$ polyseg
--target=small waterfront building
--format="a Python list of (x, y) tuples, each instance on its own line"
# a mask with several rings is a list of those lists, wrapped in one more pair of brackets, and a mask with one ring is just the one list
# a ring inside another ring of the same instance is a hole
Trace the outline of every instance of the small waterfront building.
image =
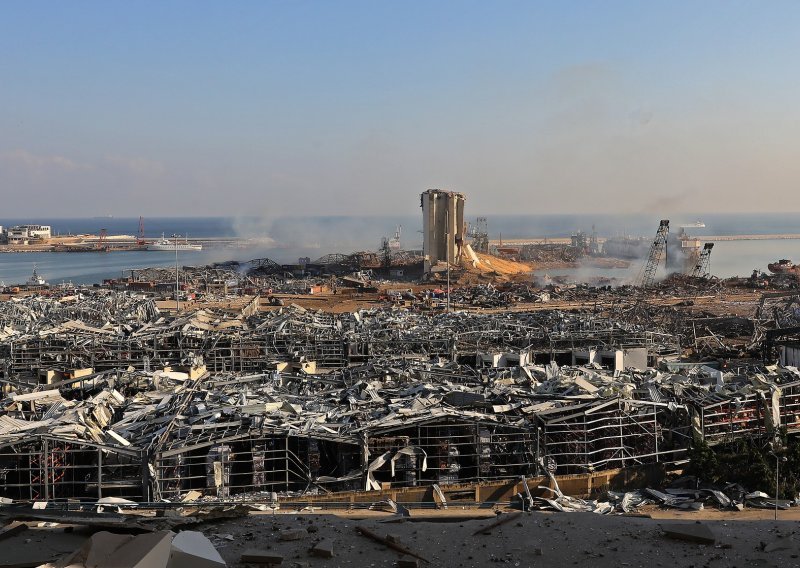
[(7, 244), (16, 245), (27, 245), (32, 240), (43, 240), (51, 238), (51, 226), (47, 225), (18, 225), (7, 229), (6, 235)]

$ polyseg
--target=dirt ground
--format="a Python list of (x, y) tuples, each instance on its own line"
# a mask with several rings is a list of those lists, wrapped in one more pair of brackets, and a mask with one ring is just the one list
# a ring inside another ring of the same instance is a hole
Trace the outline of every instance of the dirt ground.
[[(763, 292), (745, 289), (729, 289), (718, 295), (680, 295), (648, 298), (646, 303), (663, 306), (677, 305), (690, 299), (694, 304), (688, 311), (708, 312), (719, 315), (728, 315), (732, 314), (747, 317), (752, 317)], [(306, 309), (323, 311), (333, 313), (341, 313), (380, 307), (388, 307), (389, 303), (380, 299), (381, 293), (362, 293), (354, 295), (323, 293), (318, 295), (300, 295), (276, 294), (287, 305), (294, 303)], [(516, 311), (591, 309), (609, 308), (620, 300), (615, 298), (610, 300), (567, 301), (557, 300), (541, 303), (519, 303), (509, 307), (492, 309), (468, 308), (468, 310), (486, 313)], [(438, 288), (440, 284), (415, 285), (411, 284), (400, 284), (381, 289), (405, 290), (412, 289), (416, 294), (424, 290)], [(266, 299), (262, 299), (261, 311), (277, 310), (278, 307), (268, 305)], [(456, 309), (465, 309), (462, 305)]]
[[(800, 535), (795, 521), (735, 520), (729, 515), (718, 520), (703, 521), (713, 532), (717, 539), (715, 545), (704, 545), (670, 539), (663, 535), (662, 525), (672, 523), (696, 524), (697, 516), (678, 520), (596, 515), (589, 513), (523, 513), (486, 535), (474, 533), (494, 522), (491, 518), (476, 519), (452, 517), (418, 522), (389, 523), (374, 519), (363, 520), (331, 515), (295, 515), (257, 516), (207, 527), (203, 532), (211, 538), (220, 534), (231, 534), (234, 540), (220, 546), (220, 553), (230, 566), (236, 564), (243, 551), (249, 548), (264, 548), (285, 556), (283, 565), (340, 567), (393, 567), (402, 555), (357, 533), (355, 528), (358, 524), (382, 536), (393, 535), (396, 541), (430, 561), (430, 566), (476, 567), (500, 564), (523, 567), (546, 566), (638, 567), (765, 566), (785, 567), (800, 566)], [(333, 544), (334, 557), (329, 559), (316, 558), (308, 552), (315, 543), (323, 539)], [(310, 533), (297, 541), (281, 541), (281, 531), (305, 528)], [(763, 550), (762, 544), (771, 545), (769, 553)]]
[[(602, 516), (589, 513), (503, 513), (516, 516), (487, 535), (480, 532), (496, 520), (492, 511), (440, 511), (424, 515), (413, 510), (411, 519), (397, 523), (398, 517), (382, 513), (301, 514), (289, 512), (262, 514), (192, 527), (203, 532), (215, 545), (229, 566), (239, 566), (241, 554), (247, 549), (256, 548), (284, 556), (281, 566), (310, 567), (395, 567), (402, 554), (357, 533), (356, 526), (362, 526), (383, 537), (389, 535), (399, 544), (429, 560), (430, 564), (420, 561), (420, 566), (477, 567), (504, 564), (517, 567), (563, 566), (612, 567), (787, 567), (800, 566), (800, 514), (796, 511), (780, 511), (780, 521), (772, 521), (772, 511), (750, 510), (740, 513), (714, 511), (690, 512), (659, 511), (651, 509), (648, 516)], [(79, 547), (91, 532), (78, 528), (66, 534), (63, 527), (45, 528), (32, 523), (33, 528), (4, 541), (1, 566), (20, 565), (59, 557)], [(674, 523), (695, 526), (699, 522), (708, 527), (716, 538), (715, 544), (700, 544), (667, 538), (662, 530), (664, 526)], [(312, 555), (309, 549), (322, 540), (332, 544), (334, 557), (322, 558)], [(292, 535), (297, 540), (283, 540)]]
[[(0, 542), (0, 567), (4, 566), (33, 565), (46, 562), (68, 554), (82, 546), (86, 539), (91, 536), (92, 531), (82, 527), (63, 526), (49, 527), (47, 523), (30, 522), (25, 524), (29, 527), (23, 532), (10, 537), (4, 538)], [(21, 523), (13, 523), (2, 530), (17, 525)]]

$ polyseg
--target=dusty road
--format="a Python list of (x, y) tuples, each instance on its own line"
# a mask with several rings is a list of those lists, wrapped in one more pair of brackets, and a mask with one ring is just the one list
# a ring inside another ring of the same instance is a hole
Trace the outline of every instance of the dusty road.
[[(595, 515), (590, 513), (555, 514), (536, 512), (522, 514), (488, 534), (472, 534), (492, 523), (495, 519), (462, 520), (383, 523), (376, 519), (360, 520), (324, 515), (283, 515), (254, 517), (207, 527), (204, 531), (207, 536), (230, 534), (234, 541), (217, 538), (220, 552), (230, 566), (236, 564), (242, 552), (249, 548), (264, 548), (284, 556), (284, 565), (311, 566), (394, 567), (401, 554), (357, 534), (355, 527), (361, 525), (382, 536), (391, 535), (402, 545), (430, 561), (429, 566), (478, 567), (499, 564), (522, 567), (547, 566), (637, 567), (770, 566), (779, 567), (800, 566), (800, 539), (796, 521), (740, 520), (728, 513), (720, 513), (720, 519), (703, 521), (717, 537), (714, 545), (704, 545), (667, 538), (661, 529), (665, 524), (680, 523), (694, 525), (699, 516), (688, 513), (680, 520)], [(333, 544), (334, 558), (316, 558), (308, 550), (321, 539)], [(309, 532), (296, 541), (281, 541), (281, 533), (302, 528)], [(755, 516), (764, 516), (765, 512), (757, 511)]]
[[(439, 511), (424, 515), (414, 510), (411, 520), (396, 522), (399, 518), (383, 513), (302, 514), (290, 512), (263, 514), (191, 527), (204, 533), (215, 545), (229, 566), (241, 566), (241, 554), (250, 548), (282, 556), (281, 567), (393, 567), (400, 558), (409, 558), (358, 533), (356, 527), (361, 526), (383, 537), (390, 536), (395, 542), (429, 561), (418, 565), (467, 568), (503, 564), (517, 567), (582, 566), (597, 568), (636, 567), (800, 567), (800, 511), (782, 511), (778, 522), (772, 520), (772, 511), (752, 510), (736, 513), (707, 510), (700, 512), (661, 511), (650, 506), (646, 511), (653, 517), (603, 516), (587, 513), (503, 513), (515, 516), (486, 535), (482, 531), (497, 520), (492, 510)], [(4, 540), (1, 566), (34, 566), (39, 562), (54, 559), (80, 547), (92, 532), (84, 528), (47, 527), (40, 523), (29, 523), (30, 529)], [(699, 523), (711, 530), (715, 539), (714, 544), (702, 544), (668, 538), (663, 529), (669, 525), (679, 524), (697, 529)], [(333, 557), (324, 558), (313, 555), (310, 548), (323, 541), (333, 548)]]

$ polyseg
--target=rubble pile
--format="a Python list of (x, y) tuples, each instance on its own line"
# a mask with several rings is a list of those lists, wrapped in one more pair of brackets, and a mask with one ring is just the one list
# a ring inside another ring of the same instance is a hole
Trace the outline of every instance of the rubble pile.
[[(795, 367), (751, 363), (727, 367), (713, 360), (682, 361), (680, 340), (691, 326), (696, 352), (723, 340), (778, 324), (768, 319), (770, 304), (765, 300), (760, 320), (705, 316), (684, 319), (675, 308), (638, 303), (601, 312), (547, 310), (493, 313), (466, 312), (428, 313), (402, 309), (373, 309), (341, 314), (315, 312), (293, 305), (265, 312), (223, 312), (203, 308), (170, 316), (161, 314), (150, 299), (108, 290), (58, 298), (29, 297), (0, 304), (0, 383), (0, 473), (5, 498), (39, 499), (119, 497), (136, 501), (179, 500), (189, 493), (224, 500), (356, 490), (470, 483), (555, 474), (574, 474), (685, 460), (692, 443), (722, 444), (742, 436), (767, 439), (779, 431), (800, 432), (800, 374)], [(511, 286), (503, 292), (491, 287), (475, 287), (473, 297), (523, 293), (527, 289)], [(780, 297), (773, 313), (790, 314), (795, 298)]]
[[(681, 373), (631, 370), (613, 373), (594, 364), (584, 368), (528, 365), (482, 369), (444, 362), (379, 357), (365, 364), (323, 373), (283, 370), (257, 374), (160, 371), (106, 371), (26, 388), (9, 382), (0, 417), (0, 463), (4, 463), (3, 496), (18, 499), (86, 498), (111, 495), (137, 500), (179, 499), (190, 490), (218, 498), (262, 496), (266, 490), (288, 493), (354, 489), (379, 489), (386, 481), (398, 486), (459, 483), (537, 475), (545, 471), (573, 473), (684, 459), (693, 438), (716, 444), (741, 435), (767, 436), (778, 428), (800, 429), (797, 401), (800, 397), (800, 373), (795, 369), (772, 368), (752, 375), (737, 375), (699, 366)], [(41, 460), (49, 465), (42, 477)]]
[[(239, 265), (235, 262), (230, 262), (210, 265), (194, 266), (181, 266), (179, 276), (181, 283), (190, 284), (195, 288), (204, 289), (223, 286), (227, 283), (237, 283), (243, 277), (239, 272)], [(176, 273), (173, 267), (146, 267), (145, 268), (131, 269), (129, 278), (120, 282), (121, 284), (130, 283), (142, 283), (165, 284), (174, 288)]]
[(33, 296), (14, 297), (4, 302), (0, 302), (0, 329), (4, 337), (26, 332), (41, 331), (48, 327), (73, 321), (84, 325), (101, 327), (115, 323), (138, 326), (153, 321), (160, 315), (153, 299), (109, 290), (98, 290), (90, 293), (82, 292), (51, 297)]
[(625, 323), (587, 314), (554, 311), (518, 312), (501, 314), (449, 313), (428, 314), (405, 310), (374, 309), (342, 314), (316, 313), (293, 305), (277, 310), (246, 315), (205, 309), (182, 313), (175, 317), (162, 316), (150, 300), (113, 301), (120, 306), (118, 319), (103, 305), (118, 294), (112, 293), (84, 298), (77, 306), (65, 307), (63, 299), (31, 298), (6, 308), (0, 315), (5, 340), (0, 343), (0, 361), (4, 361), (8, 374), (15, 376), (38, 369), (91, 367), (98, 370), (131, 367), (142, 369), (188, 364), (200, 355), (208, 369), (215, 372), (240, 371), (258, 372), (271, 368), (273, 360), (308, 360), (325, 367), (339, 367), (385, 355), (443, 356), (451, 360), (466, 358), (473, 362), (479, 351), (523, 351), (549, 361), (554, 353), (561, 353), (560, 360), (571, 362), (571, 353), (576, 347), (614, 349), (621, 345), (644, 347), (659, 355), (676, 354), (680, 345), (670, 334), (648, 331), (644, 325)]
[(279, 293), (277, 294), (305, 294), (309, 291), (317, 287), (330, 286), (331, 282), (329, 278), (314, 278), (310, 277), (304, 278), (284, 278), (272, 276), (257, 279), (257, 286), (267, 294)]
[(693, 476), (679, 477), (662, 489), (647, 488), (631, 491), (607, 491), (600, 499), (588, 500), (565, 495), (559, 487), (556, 479), (551, 474), (550, 478), (552, 487), (541, 487), (547, 496), (532, 496), (526, 500), (518, 499), (516, 504), (523, 509), (531, 508), (553, 510), (561, 512), (590, 512), (600, 514), (619, 514), (632, 513), (647, 505), (655, 505), (663, 509), (672, 509), (688, 511), (700, 511), (709, 506), (719, 510), (741, 510), (745, 507), (773, 510), (777, 508), (785, 510), (798, 504), (793, 500), (773, 498), (761, 491), (750, 491), (737, 483), (730, 483), (720, 486), (704, 483)]
[(530, 285), (519, 283), (510, 283), (498, 286), (490, 284), (467, 286), (454, 289), (451, 294), (451, 303), (456, 306), (463, 307), (472, 307), (489, 308), (508, 307), (521, 302), (531, 303), (547, 301), (551, 295), (547, 292), (539, 290)]

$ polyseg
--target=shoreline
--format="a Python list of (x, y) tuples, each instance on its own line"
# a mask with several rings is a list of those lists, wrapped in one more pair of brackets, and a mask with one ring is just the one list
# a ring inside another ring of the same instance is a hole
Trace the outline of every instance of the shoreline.
[[(138, 245), (135, 237), (123, 236), (108, 236), (106, 240), (105, 249), (87, 250), (87, 248), (97, 246), (99, 242), (99, 237), (93, 236), (85, 236), (88, 238), (73, 237), (59, 239), (54, 238), (45, 243), (25, 245), (0, 245), (0, 253), (63, 253), (68, 254), (91, 253), (140, 252), (166, 252), (157, 250), (148, 250), (145, 246), (153, 242), (150, 238), (145, 245)], [(192, 244), (199, 244), (206, 248), (240, 248), (259, 245), (258, 239), (234, 237), (204, 237), (200, 238), (180, 239)], [(64, 247), (75, 247), (77, 250), (65, 250)]]
[[(109, 235), (106, 239), (108, 250), (86, 250), (74, 251), (58, 249), (65, 246), (86, 247), (96, 246), (100, 237), (93, 235), (76, 235), (67, 237), (55, 237), (42, 244), (18, 245), (0, 245), (0, 253), (35, 253), (50, 252), (74, 254), (78, 252), (127, 252), (148, 250), (137, 247), (136, 238), (128, 235)], [(704, 242), (759, 241), (770, 241), (800, 240), (800, 234), (787, 233), (777, 234), (696, 235), (691, 238)], [(253, 238), (220, 236), (183, 239), (187, 242), (215, 248), (240, 248), (259, 245), (263, 239)], [(497, 246), (546, 245), (567, 245), (571, 243), (571, 237), (530, 237), (510, 239), (490, 239), (489, 244)], [(598, 237), (597, 242), (604, 243), (610, 237)], [(148, 243), (153, 242), (151, 238)]]
[[(692, 235), (691, 238), (695, 240), (706, 242), (740, 241), (751, 240), (800, 240), (800, 234), (790, 233), (782, 234), (745, 234), (723, 235)], [(530, 237), (526, 238), (506, 239), (490, 239), (489, 243), (493, 245), (506, 246), (531, 245), (553, 244), (554, 245), (566, 245), (571, 244), (571, 237)], [(598, 243), (603, 243), (611, 237), (597, 237)]]

